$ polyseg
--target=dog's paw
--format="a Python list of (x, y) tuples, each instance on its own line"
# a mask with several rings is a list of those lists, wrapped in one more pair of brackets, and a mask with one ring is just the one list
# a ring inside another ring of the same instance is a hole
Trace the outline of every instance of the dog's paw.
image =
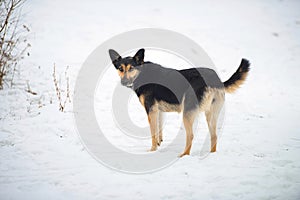
[(160, 146), (162, 141), (163, 141), (161, 138), (159, 141), (158, 139), (157, 145)]
[(150, 152), (158, 150), (157, 149), (157, 147), (156, 146), (152, 146), (151, 149), (147, 150)]
[(180, 158), (186, 155), (190, 155), (190, 153), (186, 152), (184, 152), (181, 154), (177, 156), (180, 157)]
[(210, 152), (212, 153), (216, 152), (216, 145), (212, 147)]
[(157, 145), (160, 146), (163, 141), (163, 139), (158, 139)]

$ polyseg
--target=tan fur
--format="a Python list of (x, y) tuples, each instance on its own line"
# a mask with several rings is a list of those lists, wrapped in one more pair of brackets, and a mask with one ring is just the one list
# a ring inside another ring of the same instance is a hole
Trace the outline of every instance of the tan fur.
[(211, 105), (213, 101), (213, 100), (220, 99), (222, 101), (226, 100), (225, 99), (225, 93), (224, 89), (218, 88), (212, 88), (208, 87), (204, 93), (204, 95), (202, 100), (199, 106), (200, 112), (204, 112), (210, 110)]
[(246, 72), (242, 74), (241, 79), (236, 81), (233, 85), (230, 86), (225, 88), (225, 91), (228, 93), (234, 93), (245, 81), (247, 77), (248, 73), (249, 72)]
[(135, 69), (133, 69), (133, 70), (129, 72), (128, 70), (126, 78), (127, 77), (129, 79), (134, 79), (136, 76), (137, 78), (137, 76), (139, 73), (139, 71)]
[(130, 69), (131, 65), (129, 64), (125, 67), (125, 71), (128, 71)]
[(206, 120), (208, 125), (211, 138), (211, 152), (215, 152), (216, 151), (217, 141), (217, 135), (216, 130), (218, 118), (220, 111), (223, 106), (225, 99), (225, 93), (224, 89), (214, 88), (207, 88), (205, 94), (204, 92), (204, 97), (200, 105), (200, 111), (204, 111), (206, 116)]
[(189, 155), (192, 145), (192, 141), (194, 136), (193, 131), (193, 124), (196, 116), (199, 112), (196, 110), (188, 113), (184, 113), (183, 116), (183, 122), (186, 132), (186, 145), (184, 151), (180, 156), (181, 157), (185, 155)]
[[(200, 112), (205, 112), (206, 118), (208, 124), (209, 130), (211, 137), (211, 152), (215, 152), (217, 143), (217, 135), (216, 130), (218, 118), (220, 112), (225, 100), (225, 88), (211, 88), (209, 87), (205, 90), (203, 98), (199, 105), (199, 107), (192, 111), (185, 112), (183, 106), (185, 98), (180, 105), (175, 105), (169, 104), (163, 101), (156, 102), (152, 107), (148, 115), (148, 119), (150, 126), (152, 141), (152, 146), (150, 151), (155, 151), (162, 140), (162, 127), (163, 121), (162, 116), (162, 112), (179, 112), (183, 111), (183, 122), (186, 132), (186, 145), (184, 150), (180, 157), (191, 154), (190, 152), (194, 135), (193, 130), (193, 124), (196, 117)], [(140, 95), (139, 99), (142, 105), (145, 107), (145, 95)]]
[(170, 104), (164, 101), (160, 101), (156, 103), (158, 104), (158, 109), (163, 112), (181, 112), (182, 110), (182, 105), (176, 104)]
[(160, 145), (163, 140), (163, 132), (162, 134), (163, 128), (163, 112), (161, 111), (159, 111), (158, 118), (158, 124), (159, 128), (158, 133), (159, 131), (158, 142), (159, 147)]
[(145, 96), (144, 95), (140, 95), (139, 98), (139, 100), (143, 107), (145, 107)]
[(121, 79), (124, 78), (125, 75), (127, 79), (132, 79), (136, 77), (138, 75), (139, 71), (135, 69), (134, 69), (130, 71), (129, 71), (132, 66), (129, 63), (126, 67), (124, 64), (121, 64), (120, 67), (121, 68), (123, 69), (122, 73), (119, 69), (118, 72), (118, 73)]
[(155, 151), (157, 148), (158, 140), (157, 135), (158, 137), (158, 122), (157, 124), (158, 118), (158, 112), (159, 112), (157, 108), (158, 107), (154, 105), (151, 109), (148, 115), (148, 119), (150, 126), (151, 135), (152, 139), (152, 146), (150, 150), (151, 151)]
[(121, 78), (122, 79), (124, 77), (125, 73), (125, 65), (123, 64), (121, 64), (120, 69), (121, 67), (123, 71), (122, 72), (119, 70), (118, 69), (118, 74)]
[(216, 94), (214, 98), (215, 98), (214, 102), (211, 105), (209, 109), (205, 111), (206, 119), (211, 137), (211, 152), (215, 152), (216, 151), (217, 141), (217, 135), (216, 131), (218, 119), (219, 115), (224, 103), (224, 94), (223, 96), (220, 92), (219, 94)]
[[(159, 147), (160, 145), (163, 140), (163, 132), (162, 134), (163, 126), (163, 112), (159, 110), (159, 105), (157, 102), (151, 109), (151, 110), (148, 115), (148, 121), (150, 125), (150, 129), (152, 138), (152, 146), (150, 150), (151, 151), (157, 150), (156, 149), (158, 144)], [(139, 99), (144, 108), (145, 106), (145, 97), (144, 95), (140, 95)]]

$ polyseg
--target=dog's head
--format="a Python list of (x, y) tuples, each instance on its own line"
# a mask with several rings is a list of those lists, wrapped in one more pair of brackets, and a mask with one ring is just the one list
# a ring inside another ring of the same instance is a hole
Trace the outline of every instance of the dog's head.
[(121, 84), (124, 86), (128, 87), (132, 87), (133, 85), (134, 80), (137, 78), (141, 71), (141, 66), (144, 62), (144, 49), (140, 49), (133, 57), (128, 57), (122, 58), (115, 50), (109, 49), (109, 54), (113, 64), (117, 70), (119, 75), (121, 79)]

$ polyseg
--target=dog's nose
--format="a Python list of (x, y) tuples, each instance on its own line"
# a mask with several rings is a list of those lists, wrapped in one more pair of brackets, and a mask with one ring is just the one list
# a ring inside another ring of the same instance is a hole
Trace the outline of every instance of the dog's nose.
[(121, 82), (121, 84), (127, 86), (125, 85), (129, 84), (129, 80), (125, 79), (122, 79)]

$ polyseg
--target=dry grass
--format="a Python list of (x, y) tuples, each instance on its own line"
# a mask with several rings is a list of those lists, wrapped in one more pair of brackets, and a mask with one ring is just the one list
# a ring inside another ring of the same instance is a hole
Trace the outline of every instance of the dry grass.
[(69, 78), (67, 72), (69, 67), (67, 65), (64, 76), (65, 80), (65, 85), (66, 83), (65, 90), (62, 89), (61, 84), (58, 83), (60, 82), (57, 78), (56, 70), (56, 66), (54, 63), (53, 70), (53, 79), (56, 93), (57, 99), (58, 97), (59, 111), (64, 112), (66, 105), (67, 102), (71, 103), (70, 93), (70, 89)]
[(12, 86), (17, 64), (22, 59), (23, 59), (25, 54), (29, 55), (27, 49), (31, 46), (26, 39), (28, 34), (30, 30), (26, 25), (22, 24), (20, 19), (22, 15), (21, 14), (21, 8), (25, 1), (26, 0), (0, 0), (0, 89), (3, 89), (5, 83), (8, 86)]

